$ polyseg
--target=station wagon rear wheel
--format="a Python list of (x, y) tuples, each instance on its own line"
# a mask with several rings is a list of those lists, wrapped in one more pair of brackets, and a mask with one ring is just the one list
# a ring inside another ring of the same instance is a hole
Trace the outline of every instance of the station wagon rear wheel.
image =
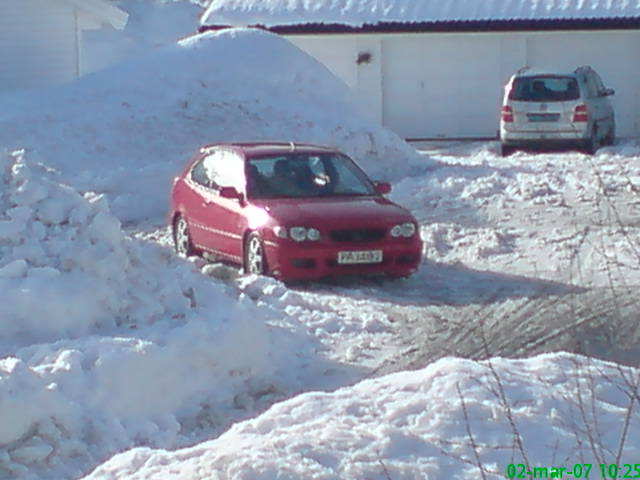
[(189, 228), (186, 219), (179, 215), (174, 222), (173, 231), (174, 246), (177, 254), (184, 258), (191, 256), (195, 253), (191, 240), (189, 232)]
[(583, 150), (586, 154), (590, 155), (594, 155), (598, 148), (598, 144), (596, 132), (596, 128), (595, 125), (591, 132), (590, 136), (585, 142)]
[(603, 140), (603, 145), (608, 146), (614, 145), (615, 139), (615, 129), (616, 131), (615, 125), (615, 121), (612, 121), (611, 126), (607, 135)]
[(516, 148), (502, 144), (500, 146), (500, 155), (503, 157), (507, 157), (514, 153)]
[(244, 267), (245, 273), (251, 274), (262, 275), (266, 273), (266, 259), (262, 240), (259, 234), (253, 231), (246, 239), (244, 249)]

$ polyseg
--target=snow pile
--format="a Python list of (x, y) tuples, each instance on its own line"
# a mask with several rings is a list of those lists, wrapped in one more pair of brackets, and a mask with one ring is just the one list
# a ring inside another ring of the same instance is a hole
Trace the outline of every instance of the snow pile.
[(326, 144), (340, 148), (355, 158), (371, 174), (379, 179), (396, 180), (430, 164), (396, 135), (360, 117), (350, 99), (349, 89), (323, 66), (281, 37), (257, 30), (228, 30), (192, 37), (133, 62), (87, 76), (75, 83), (53, 91), (1, 97), (0, 144), (12, 149), (23, 148), (46, 156), (48, 164), (61, 171), (64, 180), (79, 191), (96, 191), (106, 195), (115, 214), (124, 222), (152, 219), (156, 224), (163, 221), (171, 180), (201, 145), (218, 141), (286, 140)]
[(216, 280), (204, 277), (189, 263), (176, 259), (170, 251), (125, 237), (103, 198), (90, 193), (84, 196), (57, 182), (59, 175), (53, 170), (26, 160), (22, 151), (0, 156), (0, 338), (0, 478), (23, 479), (76, 478), (117, 452), (142, 444), (172, 449), (220, 432), (236, 419), (243, 418), (281, 398), (301, 389), (299, 374), (319, 380), (326, 365), (314, 358), (316, 346), (302, 328), (292, 333), (267, 323), (274, 312), (257, 306), (248, 298)]
[(640, 7), (639, 3), (622, 0), (592, 0), (588, 2), (559, 2), (555, 0), (542, 0), (538, 2), (505, 0), (499, 0), (490, 2), (475, 0), (316, 0), (301, 3), (288, 0), (213, 0), (201, 19), (202, 25), (229, 25), (233, 26), (260, 25), (269, 26), (320, 23), (359, 26), (384, 22), (443, 22), (507, 20), (579, 19), (617, 17), (640, 17)]
[(2, 191), (0, 206), (4, 218), (0, 220), (0, 290), (7, 301), (1, 303), (0, 332), (3, 342), (21, 340), (38, 341), (80, 336), (97, 329), (137, 323), (152, 323), (160, 318), (183, 314), (190, 302), (182, 293), (180, 284), (176, 282), (159, 283), (140, 250), (125, 238), (120, 229), (120, 223), (110, 212), (103, 198), (89, 193), (83, 197), (73, 190), (46, 178), (46, 167), (29, 167), (22, 151), (2, 156), (0, 167)]
[(251, 320), (257, 316), (240, 307), (234, 311), (227, 305), (223, 315), (195, 318), (183, 325), (164, 325), (151, 331), (87, 338), (25, 348), (0, 361), (0, 478), (25, 479), (47, 479), (76, 478), (113, 454), (140, 445), (174, 448), (220, 433), (233, 421), (253, 414), (254, 410), (288, 394), (290, 386), (282, 372), (285, 359), (277, 353), (283, 350), (283, 343), (272, 345), (273, 337), (259, 321)]
[(429, 260), (450, 264), (462, 262), (468, 267), (524, 275), (585, 286), (628, 285), (640, 283), (640, 231), (637, 220), (640, 209), (640, 152), (636, 141), (628, 140), (614, 146), (600, 149), (594, 157), (574, 152), (563, 152), (528, 154), (521, 151), (505, 159), (496, 154), (497, 144), (439, 144), (440, 152), (431, 150), (429, 155), (441, 165), (428, 176), (404, 179), (394, 186), (392, 197), (412, 210), (421, 223), (426, 255)]
[[(524, 464), (534, 467), (567, 467), (571, 470), (575, 464), (621, 463), (633, 463), (640, 453), (640, 410), (636, 401), (640, 371), (566, 354), (552, 354), (521, 360), (494, 359), (491, 363), (446, 358), (419, 371), (394, 374), (329, 393), (308, 393), (276, 405), (257, 418), (235, 425), (218, 439), (176, 453), (146, 449), (136, 449), (115, 457), (88, 476), (85, 480), (111, 479), (146, 480), (169, 478), (195, 480), (228, 479), (243, 480), (288, 478), (301, 480), (450, 478), (475, 480), (482, 477), (477, 464), (483, 465), (487, 479), (505, 478), (508, 464)], [(620, 444), (621, 457), (615, 459)]]

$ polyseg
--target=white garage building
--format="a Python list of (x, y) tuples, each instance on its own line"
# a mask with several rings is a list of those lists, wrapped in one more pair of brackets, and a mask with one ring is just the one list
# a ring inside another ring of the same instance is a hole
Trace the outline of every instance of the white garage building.
[(83, 66), (81, 60), (83, 56), (82, 32), (89, 29), (99, 28), (105, 25), (121, 30), (127, 22), (128, 15), (105, 0), (0, 0), (0, 92), (25, 88), (32, 88), (61, 83), (75, 79), (83, 73)]
[(571, 71), (581, 65), (591, 65), (601, 74), (607, 86), (617, 90), (614, 98), (619, 136), (640, 136), (640, 0), (316, 0), (303, 2), (286, 0), (214, 0), (201, 19), (201, 31), (229, 26), (258, 26), (283, 35), (322, 62), (353, 89), (355, 98), (365, 113), (406, 138), (415, 139), (440, 138), (495, 138), (503, 86), (511, 74), (523, 66)]

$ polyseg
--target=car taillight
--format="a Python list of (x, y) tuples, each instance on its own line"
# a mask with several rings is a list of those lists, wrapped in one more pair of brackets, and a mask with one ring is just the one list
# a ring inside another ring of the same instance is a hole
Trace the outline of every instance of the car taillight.
[(588, 110), (586, 105), (582, 104), (581, 105), (577, 105), (574, 110), (573, 120), (574, 124), (576, 122), (588, 122), (589, 118)]
[(505, 122), (509, 123), (514, 122), (513, 110), (512, 107), (508, 106), (503, 106), (501, 110), (501, 113), (502, 121)]

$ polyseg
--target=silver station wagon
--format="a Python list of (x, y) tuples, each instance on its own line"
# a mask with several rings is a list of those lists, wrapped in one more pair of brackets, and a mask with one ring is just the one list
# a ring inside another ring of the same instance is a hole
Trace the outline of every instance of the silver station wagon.
[(592, 155), (600, 145), (611, 145), (615, 138), (615, 120), (610, 98), (615, 93), (613, 89), (605, 88), (599, 75), (590, 66), (583, 66), (570, 73), (563, 73), (534, 71), (525, 67), (512, 76), (505, 88), (504, 97), (501, 111), (500, 136), (502, 155), (508, 155), (518, 148), (577, 148)]

